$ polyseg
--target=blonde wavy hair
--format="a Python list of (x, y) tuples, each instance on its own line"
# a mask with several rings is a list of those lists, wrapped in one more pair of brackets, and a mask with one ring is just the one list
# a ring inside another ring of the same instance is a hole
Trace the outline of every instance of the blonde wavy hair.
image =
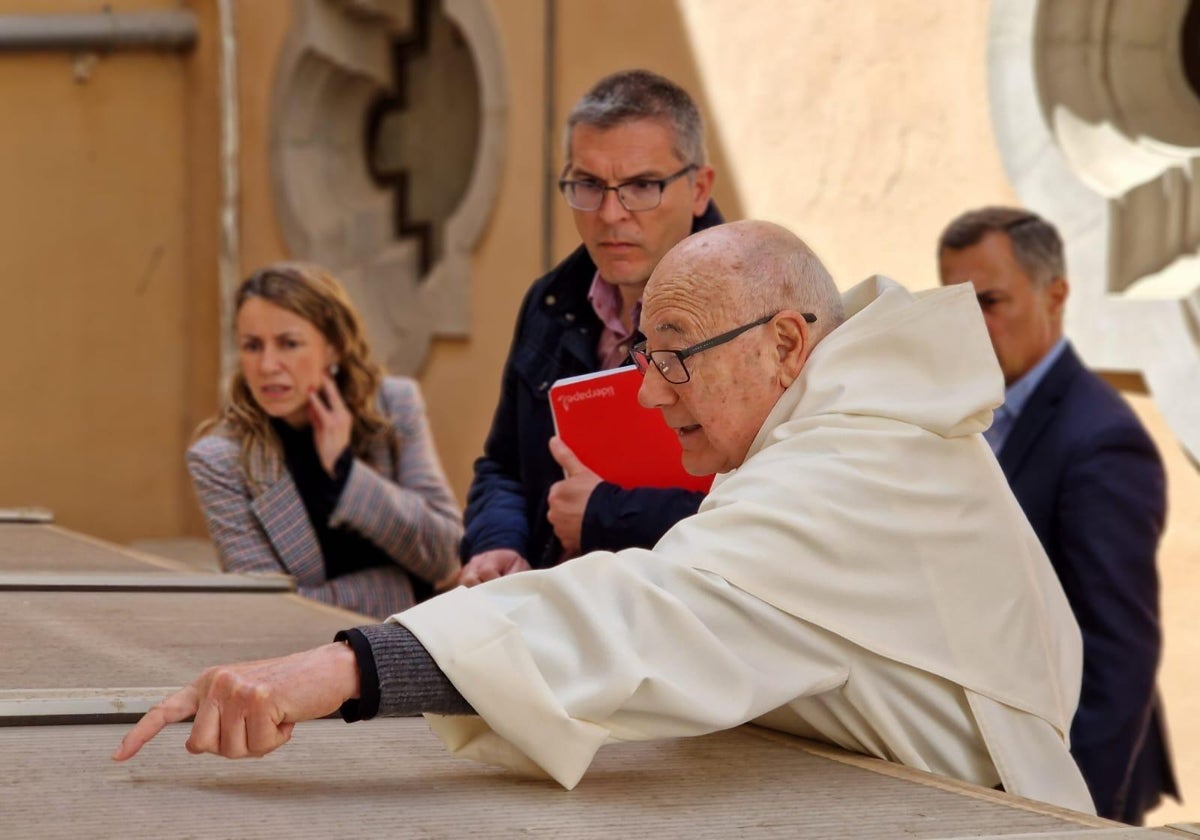
[[(259, 298), (294, 313), (312, 324), (331, 345), (338, 357), (338, 372), (334, 378), (342, 398), (353, 418), (350, 444), (355, 456), (363, 457), (382, 440), (390, 446), (395, 457), (395, 440), (387, 433), (390, 425), (378, 408), (377, 395), (385, 373), (381, 366), (373, 361), (359, 316), (341, 284), (325, 270), (313, 264), (280, 262), (264, 267), (242, 282), (234, 297), (234, 317), (248, 299)], [(194, 440), (212, 432), (240, 441), (243, 469), (252, 481), (264, 481), (267, 465), (281, 456), (281, 445), (266, 413), (256, 401), (239, 366), (230, 379), (226, 400), (216, 416), (202, 423), (195, 432)]]

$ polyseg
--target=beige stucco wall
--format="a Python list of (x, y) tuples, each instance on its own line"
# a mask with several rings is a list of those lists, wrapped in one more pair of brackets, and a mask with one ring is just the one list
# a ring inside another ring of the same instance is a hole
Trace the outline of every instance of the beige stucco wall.
[[(0, 329), (5, 350), (0, 356), (0, 505), (43, 504), (73, 526), (120, 539), (177, 533), (190, 527), (195, 515), (185, 499), (185, 476), (180, 455), (194, 411), (192, 384), (206, 375), (197, 368), (189, 312), (203, 312), (208, 286), (193, 260), (198, 237), (190, 224), (194, 206), (193, 158), (204, 156), (208, 124), (192, 105), (201, 101), (203, 49), (188, 55), (142, 52), (97, 56), (86, 81), (75, 81), (72, 56), (66, 53), (0, 54), (0, 182), (5, 186), (0, 208)], [(2, 0), (0, 13), (95, 11), (100, 4), (51, 0), (34, 4)], [(116, 11), (170, 7), (166, 2), (112, 2)]]

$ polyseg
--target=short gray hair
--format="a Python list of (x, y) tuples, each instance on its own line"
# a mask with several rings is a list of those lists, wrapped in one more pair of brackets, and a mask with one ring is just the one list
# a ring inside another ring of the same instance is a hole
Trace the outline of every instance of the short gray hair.
[(964, 213), (949, 224), (939, 239), (938, 254), (945, 250), (960, 250), (976, 245), (988, 234), (994, 232), (1004, 233), (1009, 237), (1015, 259), (1035, 285), (1044, 287), (1057, 277), (1066, 277), (1065, 260), (1062, 239), (1054, 226), (1035, 213), (1023, 209), (998, 206), (989, 206)]
[(683, 88), (666, 78), (650, 71), (637, 69), (618, 72), (601, 79), (575, 104), (567, 118), (564, 138), (565, 158), (570, 163), (572, 131), (578, 124), (605, 130), (627, 122), (644, 119), (659, 120), (669, 127), (673, 136), (672, 152), (685, 164), (704, 165), (706, 161), (703, 120), (693, 99)]

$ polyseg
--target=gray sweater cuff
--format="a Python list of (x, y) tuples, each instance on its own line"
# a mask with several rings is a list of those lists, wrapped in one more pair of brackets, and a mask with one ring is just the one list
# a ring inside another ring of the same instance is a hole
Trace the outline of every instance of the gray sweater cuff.
[(472, 715), (476, 712), (449, 680), (417, 638), (403, 625), (391, 623), (364, 626), (357, 628), (369, 642), (375, 662), (379, 685), (379, 699), (378, 716), (411, 716), (427, 713), (450, 715)]

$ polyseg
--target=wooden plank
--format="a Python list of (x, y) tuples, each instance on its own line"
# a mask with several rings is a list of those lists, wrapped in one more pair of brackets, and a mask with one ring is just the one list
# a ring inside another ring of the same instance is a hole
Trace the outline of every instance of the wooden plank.
[(294, 591), (296, 582), (288, 575), (246, 575), (211, 573), (185, 573), (149, 571), (143, 572), (0, 572), (0, 590), (113, 592), (130, 591), (160, 592), (183, 591), (218, 593), (239, 591), (284, 592)]
[[(1018, 800), (1023, 803), (1022, 807), (1041, 813), (1103, 828), (1123, 824), (1090, 815), (1082, 815), (1070, 810), (1036, 800), (1022, 799), (994, 789), (984, 788), (952, 778), (917, 772), (898, 763), (880, 761), (865, 755), (849, 752), (833, 746), (817, 742), (803, 741), (803, 748), (813, 754), (881, 774), (904, 779), (921, 778), (925, 784), (975, 797), (1010, 803)], [(774, 739), (784, 744), (794, 744), (799, 740), (787, 734), (758, 726), (756, 732), (763, 738)]]
[(0, 591), (0, 637), (5, 640), (4, 667), (0, 669), (0, 692), (24, 692), (25, 697), (43, 692), (172, 686), (185, 684), (210, 665), (284, 655), (331, 641), (338, 630), (372, 622), (365, 617), (292, 595), (249, 592), (204, 593), (186, 592), (108, 592), (102, 595), (71, 591), (40, 592)]
[(54, 514), (50, 509), (42, 507), (2, 507), (0, 511), (0, 523), (50, 523), (54, 521)]
[[(129, 763), (116, 765), (108, 758), (127, 728), (114, 726), (0, 728), (0, 823), (10, 836), (319, 838), (365, 836), (589, 838), (593, 837), (784, 838), (944, 838), (1043, 834), (1084, 837), (1097, 829), (1118, 827), (1068, 812), (1053, 814), (1029, 808), (1027, 801), (987, 791), (987, 797), (940, 785), (933, 776), (902, 768), (901, 774), (875, 772), (884, 763), (847, 764), (806, 748), (806, 742), (762, 737), (754, 726), (694, 739), (612, 745), (601, 749), (592, 768), (573, 792), (554, 784), (448, 756), (421, 719), (397, 719), (347, 725), (338, 720), (299, 725), (290, 744), (262, 760), (234, 762), (190, 755), (183, 749), (187, 726), (171, 726)], [(69, 766), (70, 784), (61, 780)]]
[(177, 689), (176, 687), (154, 687), (54, 690), (0, 690), (0, 726), (20, 726), (62, 724), (133, 723), (154, 705)]
[(164, 570), (180, 571), (187, 568), (182, 564), (131, 550), (50, 524), (24, 524), (2, 523), (0, 527), (0, 572), (41, 572), (64, 571), (95, 572)]
[[(1179, 840), (1182, 836), (1166, 828), (1141, 828), (1125, 826), (1120, 828), (1094, 829), (1079, 831), (1073, 829), (1064, 831), (1042, 832), (1031, 834), (989, 834), (984, 836), (970, 835), (970, 840), (1044, 840), (1166, 840), (1173, 837)], [(965, 836), (951, 840), (969, 840)]]

